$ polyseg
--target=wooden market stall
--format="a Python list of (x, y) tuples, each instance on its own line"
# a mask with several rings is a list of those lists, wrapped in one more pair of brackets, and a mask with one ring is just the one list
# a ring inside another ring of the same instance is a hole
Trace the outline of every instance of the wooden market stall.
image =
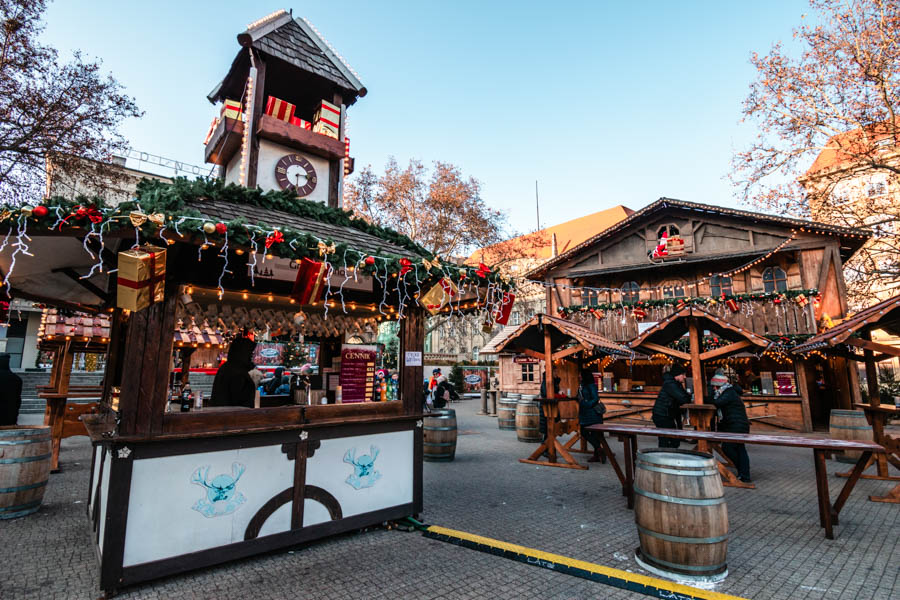
[[(579, 385), (579, 366), (586, 367), (599, 357), (611, 355), (630, 358), (635, 357), (635, 352), (626, 347), (608, 340), (588, 329), (562, 319), (543, 314), (537, 314), (497, 345), (497, 352), (515, 352), (543, 362), (549, 397), (553, 390), (552, 383), (556, 377), (560, 378), (560, 393), (566, 398), (546, 397), (540, 399), (541, 407), (547, 422), (547, 438), (527, 459), (520, 459), (521, 462), (569, 468), (586, 468), (576, 462), (568, 450), (580, 439), (578, 423), (578, 405), (575, 399)], [(577, 434), (564, 445), (558, 439), (558, 435)], [(557, 462), (557, 456), (561, 456), (564, 462)], [(539, 460), (546, 453), (547, 461)]]
[[(473, 268), (445, 263), (403, 235), (356, 218), (341, 209), (343, 179), (351, 170), (344, 113), (366, 90), (354, 73), (307, 21), (281, 10), (251, 24), (238, 38), (240, 49), (227, 74), (208, 99), (223, 106), (207, 137), (206, 160), (221, 167), (219, 179), (141, 181), (133, 201), (107, 205), (101, 198), (45, 199), (33, 205), (5, 207), (0, 231), (12, 241), (0, 251), (0, 272), (11, 296), (90, 313), (113, 310), (99, 413), (83, 420), (94, 444), (87, 509), (100, 563), (100, 587), (109, 592), (141, 581), (232, 560), (419, 513), (422, 509), (422, 357), (426, 313), (478, 311), (488, 327), (512, 303), (508, 283), (488, 267)], [(185, 391), (174, 375), (175, 329), (214, 328), (229, 342), (228, 357), (202, 407), (178, 413), (167, 410), (171, 395)], [(318, 343), (317, 364), (301, 390), (292, 387), (283, 405), (257, 408), (250, 353), (258, 341), (287, 339)], [(399, 321), (399, 395), (387, 402), (373, 391), (376, 348), (349, 342), (387, 321)]]
[[(879, 387), (877, 366), (879, 362), (900, 356), (900, 349), (893, 346), (872, 341), (872, 331), (881, 330), (893, 335), (900, 335), (900, 296), (895, 296), (858, 312), (795, 348), (794, 353), (801, 356), (817, 353), (848, 360), (851, 369), (855, 370), (858, 363), (863, 363), (865, 368), (868, 403), (853, 403), (854, 408), (863, 411), (871, 428), (874, 441), (884, 447), (885, 453), (872, 456), (865, 468), (876, 467), (875, 474), (862, 474), (863, 478), (890, 481), (900, 481), (900, 476), (890, 474), (889, 464), (900, 471), (900, 438), (890, 435), (885, 428), (889, 418), (900, 414), (900, 410), (893, 404), (882, 404)], [(900, 484), (897, 484), (886, 496), (870, 496), (870, 500), (882, 502), (900, 503)]]

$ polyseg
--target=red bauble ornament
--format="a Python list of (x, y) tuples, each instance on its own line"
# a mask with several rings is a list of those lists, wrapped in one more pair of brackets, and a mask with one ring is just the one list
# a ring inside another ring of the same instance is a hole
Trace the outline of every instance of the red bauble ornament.
[(220, 223), (216, 223), (215, 228), (216, 233), (223, 235), (227, 232), (227, 225), (222, 222), (218, 222)]
[(41, 218), (46, 216), (49, 212), (46, 206), (39, 205), (33, 208), (32, 215), (35, 217)]
[(375, 264), (375, 257), (373, 256), (369, 256), (365, 257), (364, 262), (367, 266), (371, 266)]

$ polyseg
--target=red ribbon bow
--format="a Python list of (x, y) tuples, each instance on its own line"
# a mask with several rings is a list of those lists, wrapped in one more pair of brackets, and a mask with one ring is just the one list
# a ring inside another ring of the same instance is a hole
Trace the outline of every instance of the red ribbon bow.
[(100, 210), (96, 206), (92, 205), (88, 206), (78, 205), (74, 207), (74, 212), (72, 213), (60, 222), (59, 229), (61, 232), (62, 225), (67, 223), (68, 220), (74, 216), (77, 219), (83, 219), (87, 217), (91, 223), (99, 223), (103, 221), (103, 216)]
[(281, 231), (275, 230), (273, 233), (266, 237), (265, 248), (268, 249), (275, 243), (280, 243), (284, 241), (284, 237)]
[(483, 264), (484, 263), (479, 263), (479, 267), (476, 273), (477, 276), (483, 279), (491, 272), (490, 268)]
[(400, 276), (404, 276), (407, 273), (412, 270), (411, 261), (405, 258), (400, 258), (399, 263), (402, 267), (399, 273)]

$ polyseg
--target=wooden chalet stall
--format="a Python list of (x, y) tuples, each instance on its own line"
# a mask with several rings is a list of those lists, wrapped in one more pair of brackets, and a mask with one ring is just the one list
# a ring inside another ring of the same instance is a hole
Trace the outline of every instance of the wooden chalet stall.
[[(847, 369), (845, 357), (811, 355), (800, 360), (789, 351), (820, 331), (821, 323), (846, 316), (847, 307), (842, 265), (872, 235), (868, 231), (663, 198), (530, 272), (528, 278), (545, 283), (549, 312), (591, 328), (608, 339), (638, 347), (652, 356), (628, 363), (610, 358), (601, 363), (601, 398), (613, 408), (647, 407), (641, 415), (627, 415), (649, 422), (649, 412), (661, 384), (662, 367), (676, 360), (689, 361), (693, 348), (687, 325), (699, 310), (704, 324), (693, 341), (695, 354), (703, 357), (695, 388), (703, 390), (714, 369), (723, 367), (742, 388), (754, 428), (809, 431), (827, 427), (830, 408), (849, 407), (857, 393), (856, 372)], [(684, 316), (677, 335), (665, 325)]]

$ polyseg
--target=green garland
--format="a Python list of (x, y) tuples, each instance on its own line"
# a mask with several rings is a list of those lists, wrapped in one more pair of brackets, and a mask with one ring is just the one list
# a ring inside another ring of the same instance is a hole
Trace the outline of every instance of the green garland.
[[(297, 198), (288, 192), (264, 191), (224, 183), (220, 180), (176, 178), (173, 183), (144, 179), (138, 185), (136, 199), (110, 207), (103, 198), (80, 196), (73, 200), (54, 197), (37, 206), (0, 206), (0, 223), (15, 223), (24, 217), (38, 226), (61, 231), (92, 228), (105, 233), (134, 228), (129, 217), (135, 210), (145, 215), (162, 214), (165, 230), (149, 219), (138, 227), (144, 239), (160, 238), (161, 233), (168, 239), (174, 238), (176, 225), (183, 236), (198, 244), (207, 242), (222, 247), (226, 234), (203, 231), (203, 225), (212, 221), (191, 205), (192, 201), (215, 200), (240, 205), (249, 205), (285, 212), (320, 222), (346, 227), (370, 234), (417, 255), (410, 258), (392, 253), (381, 252), (376, 255), (330, 239), (323, 240), (304, 231), (262, 222), (251, 223), (240, 217), (224, 222), (211, 224), (224, 226), (230, 248), (259, 246), (261, 252), (284, 258), (295, 259), (309, 258), (323, 260), (319, 242), (328, 246), (327, 258), (329, 262), (356, 267), (361, 273), (380, 277), (397, 277), (403, 281), (411, 272), (419, 284), (434, 283), (447, 276), (458, 281), (468, 280), (494, 284), (504, 291), (511, 290), (510, 282), (498, 272), (482, 265), (478, 268), (447, 263), (425, 265), (425, 261), (435, 261), (432, 254), (405, 236), (354, 217), (349, 212)], [(284, 239), (265, 248), (266, 232), (279, 231)]]
[[(813, 337), (814, 334), (765, 334), (764, 337), (771, 341), (777, 350), (789, 350)], [(701, 352), (715, 349), (734, 343), (719, 336), (711, 335), (707, 335), (702, 338), (701, 343)], [(669, 344), (669, 347), (684, 352), (690, 352), (690, 341), (684, 338), (680, 338)]]
[(683, 297), (643, 300), (632, 302), (606, 303), (598, 303), (587, 305), (572, 305), (568, 307), (561, 307), (558, 311), (563, 317), (577, 313), (590, 313), (620, 309), (650, 308), (682, 305), (699, 306), (708, 306), (726, 302), (732, 300), (738, 303), (768, 301), (779, 303), (787, 299), (794, 299), (802, 295), (810, 301), (819, 294), (817, 289), (803, 289), (801, 290), (787, 290), (779, 292), (755, 292), (739, 294), (722, 295), (718, 298), (710, 297)]

